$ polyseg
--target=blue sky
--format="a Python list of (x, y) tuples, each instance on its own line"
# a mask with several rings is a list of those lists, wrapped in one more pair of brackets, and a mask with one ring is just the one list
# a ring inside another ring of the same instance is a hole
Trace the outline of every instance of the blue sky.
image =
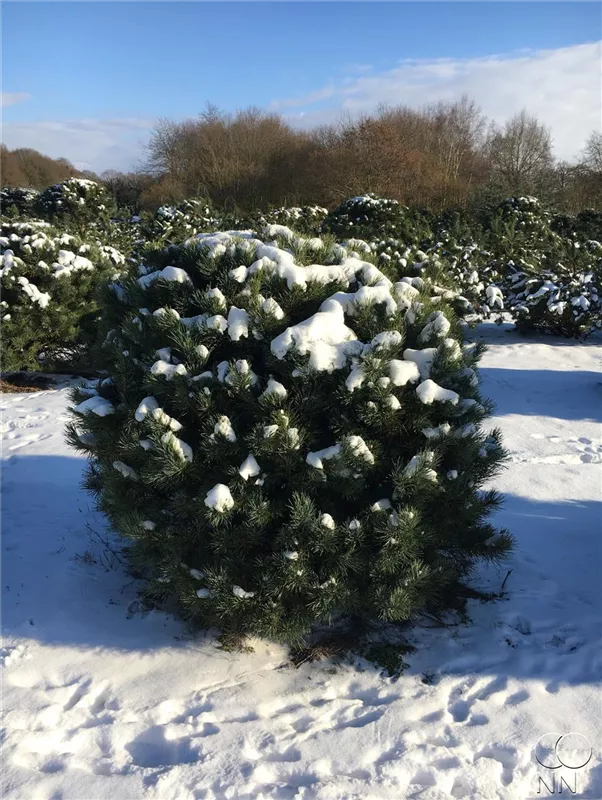
[[(496, 119), (513, 112), (512, 92), (523, 105), (543, 92), (546, 105), (554, 104), (554, 71), (569, 73), (573, 82), (558, 74), (559, 86), (584, 98), (582, 72), (587, 72), (587, 125), (591, 125), (599, 100), (593, 100), (596, 51), (583, 46), (601, 39), (601, 12), (598, 3), (530, 2), (315, 3), (7, 2), (2, 5), (2, 50), (4, 139), (12, 148), (20, 143), (57, 155), (57, 146), (72, 148), (59, 153), (97, 169), (113, 166), (124, 167), (134, 162), (154, 120), (161, 116), (179, 119), (198, 114), (209, 100), (227, 111), (250, 105), (276, 109), (301, 126), (334, 119), (343, 111), (369, 110), (372, 101), (416, 103), (449, 98), (464, 90), (489, 107), (483, 109)], [(497, 108), (482, 80), (483, 73), (490, 76), (489, 87), (501, 97)]]

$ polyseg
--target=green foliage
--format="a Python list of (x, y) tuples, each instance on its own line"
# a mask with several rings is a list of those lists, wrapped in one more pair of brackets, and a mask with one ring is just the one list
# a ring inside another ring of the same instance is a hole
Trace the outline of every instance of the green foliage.
[(499, 204), (489, 217), (485, 235), (485, 243), (499, 258), (508, 260), (527, 257), (535, 253), (544, 252), (551, 247), (558, 245), (560, 239), (551, 226), (552, 214), (542, 206), (536, 197), (528, 197), (510, 197)]
[(430, 230), (427, 214), (417, 209), (410, 209), (391, 199), (380, 198), (373, 194), (368, 194), (347, 199), (339, 206), (328, 214), (322, 226), (322, 230), (332, 234), (339, 238), (354, 238), (367, 239), (393, 237), (402, 241), (405, 246), (420, 243), (424, 237), (428, 237)]
[(259, 222), (259, 227), (270, 224), (287, 226), (303, 236), (318, 236), (322, 230), (322, 226), (328, 214), (328, 209), (318, 206), (311, 206), (308, 205), (300, 207), (285, 207), (272, 209), (264, 214)]
[(441, 217), (435, 225), (438, 229), (436, 245), (426, 248), (425, 259), (417, 274), (428, 274), (449, 290), (455, 286), (462, 294), (453, 301), (456, 312), (474, 321), (496, 315), (499, 322), (505, 312), (522, 332), (536, 331), (581, 338), (602, 327), (602, 311), (599, 292), (602, 274), (601, 246), (586, 236), (596, 230), (597, 218), (594, 213), (572, 217), (554, 217), (532, 196), (507, 199), (482, 217), (483, 225), (475, 224), (473, 241), (467, 234), (466, 220), (458, 218), (448, 227), (441, 227)]
[(200, 199), (189, 199), (176, 206), (160, 206), (153, 215), (146, 214), (142, 215), (141, 235), (144, 240), (163, 244), (182, 243), (198, 233), (214, 230), (217, 223), (215, 213), (207, 201)]
[(269, 225), (288, 226), (301, 235), (317, 235), (328, 210), (317, 206), (311, 206), (271, 209), (265, 212), (228, 212), (213, 208), (209, 202), (202, 199), (189, 199), (176, 206), (162, 206), (152, 215), (143, 215), (141, 234), (145, 240), (160, 244), (181, 244), (197, 234), (214, 230), (240, 230), (247, 229), (260, 230)]
[(0, 211), (3, 215), (13, 217), (24, 215), (28, 216), (32, 214), (40, 194), (39, 190), (33, 188), (11, 187), (6, 187), (0, 190)]
[(44, 219), (54, 222), (67, 221), (71, 227), (78, 226), (80, 234), (84, 225), (93, 221), (98, 223), (108, 221), (115, 208), (113, 199), (103, 185), (91, 180), (79, 178), (70, 178), (60, 183), (50, 186), (41, 193), (37, 201), (35, 210)]
[(44, 221), (30, 220), (24, 222), (3, 220), (0, 226), (0, 251), (2, 255), (1, 287), (2, 293), (2, 370), (10, 370), (43, 368), (49, 370), (60, 364), (66, 368), (85, 365), (88, 352), (95, 339), (99, 313), (96, 297), (98, 285), (119, 274), (125, 263), (124, 256), (114, 248), (57, 231)]
[(562, 236), (576, 236), (579, 240), (584, 241), (592, 240), (602, 242), (602, 211), (598, 211), (591, 209), (587, 209), (580, 212), (574, 217), (566, 215), (556, 215), (552, 220), (551, 225), (554, 231)]
[(562, 253), (547, 254), (540, 269), (534, 271), (524, 262), (519, 265), (509, 264), (503, 271), (503, 285), (508, 307), (514, 318), (518, 329), (523, 332), (540, 331), (575, 338), (582, 338), (602, 328), (602, 245), (596, 242), (588, 242), (584, 248), (579, 243), (569, 239), (563, 243)]
[[(521, 332), (542, 332), (572, 337), (583, 337), (602, 327), (602, 305), (600, 301), (600, 288), (602, 280), (602, 247), (598, 242), (582, 238), (590, 223), (589, 233), (596, 228), (596, 215), (569, 217), (553, 217), (534, 197), (510, 198), (500, 205), (484, 232), (487, 260), (478, 269), (480, 282), (497, 288), (503, 296), (505, 309), (512, 317)], [(484, 305), (485, 316), (489, 309)], [(487, 287), (488, 294), (494, 289)]]
[(331, 624), (348, 618), (395, 622), (411, 619), (423, 609), (445, 606), (478, 561), (504, 559), (512, 543), (509, 533), (496, 531), (486, 519), (501, 500), (495, 492), (478, 489), (497, 472), (505, 456), (498, 431), (486, 432), (480, 427), (491, 406), (480, 396), (476, 368), (482, 347), (461, 345), (461, 329), (451, 308), (427, 278), (392, 281), (372, 263), (372, 254), (352, 258), (343, 246), (290, 236), (265, 246), (252, 235), (201, 235), (192, 243), (153, 251), (143, 267), (105, 292), (105, 314), (113, 326), (106, 337), (105, 356), (109, 375), (92, 390), (77, 390), (69, 441), (91, 458), (87, 483), (115, 528), (127, 538), (130, 563), (147, 578), (145, 597), (153, 603), (176, 602), (182, 613), (201, 624), (219, 626), (229, 641), (248, 633), (300, 643), (316, 624)]

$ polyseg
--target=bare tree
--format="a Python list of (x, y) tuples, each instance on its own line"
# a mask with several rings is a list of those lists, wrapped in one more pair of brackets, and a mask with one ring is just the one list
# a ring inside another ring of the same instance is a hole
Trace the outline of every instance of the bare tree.
[(425, 109), (425, 116), (432, 130), (432, 144), (444, 171), (446, 181), (453, 181), (461, 177), (461, 172), (472, 173), (474, 159), (483, 145), (485, 128), (485, 120), (481, 109), (465, 95), (459, 101), (451, 103), (440, 102)]
[(457, 101), (434, 104), (419, 109), (406, 106), (382, 107), (368, 116), (340, 118), (339, 122), (306, 132), (293, 128), (279, 116), (253, 107), (230, 114), (210, 104), (197, 118), (179, 122), (160, 120), (150, 139), (147, 169), (156, 182), (144, 188), (141, 201), (149, 207), (158, 202), (172, 202), (191, 196), (203, 196), (217, 205), (247, 209), (292, 203), (332, 205), (351, 195), (370, 191), (410, 205), (425, 206), (433, 210), (469, 204), (475, 197), (495, 199), (501, 194), (527, 193), (543, 195), (561, 207), (581, 207), (581, 198), (591, 197), (590, 203), (598, 203), (602, 173), (602, 135), (591, 134), (581, 164), (554, 167), (549, 130), (524, 110), (500, 127), (494, 125), (487, 134), (485, 119), (479, 107), (466, 96)]
[(311, 142), (308, 134), (293, 130), (277, 115), (250, 108), (231, 115), (209, 105), (199, 118), (178, 123), (162, 120), (155, 127), (148, 146), (148, 168), (165, 186), (168, 176), (172, 189), (176, 189), (184, 196), (203, 196), (220, 205), (236, 205), (250, 207), (278, 202), (284, 196), (294, 196), (298, 194), (303, 168), (299, 169), (299, 153)]
[(551, 133), (549, 129), (543, 125), (534, 117), (528, 114), (526, 110), (522, 110), (504, 124), (503, 128), (494, 127), (490, 134), (488, 149), (493, 178), (499, 182), (504, 191), (513, 194), (537, 191), (541, 186), (546, 173), (553, 166)]
[(593, 172), (602, 174), (602, 133), (598, 131), (593, 131), (588, 138), (583, 151), (582, 160), (583, 165)]
[(18, 148), (12, 151), (2, 145), (1, 157), (2, 167), (2, 186), (17, 186), (43, 188), (71, 177), (82, 176), (82, 172), (77, 170), (66, 158), (54, 159), (30, 148)]
[(580, 180), (581, 198), (581, 207), (588, 207), (600, 208), (602, 204), (602, 134), (598, 131), (593, 131), (586, 142), (578, 168)]

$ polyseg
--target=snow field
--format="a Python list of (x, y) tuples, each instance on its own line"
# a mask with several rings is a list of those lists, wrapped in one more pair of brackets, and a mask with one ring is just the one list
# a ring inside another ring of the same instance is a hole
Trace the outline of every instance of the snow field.
[(319, 662), (292, 668), (283, 647), (256, 640), (253, 653), (228, 653), (216, 648), (215, 632), (192, 636), (181, 623), (162, 613), (140, 611), (135, 584), (117, 560), (118, 551), (91, 499), (78, 486), (84, 462), (69, 450), (63, 439), (68, 389), (2, 396), (2, 531), (4, 638), (1, 654), (5, 729), (3, 796), (9, 800), (211, 800), (250, 798), (338, 800), (373, 798), (436, 800), (530, 800), (548, 794), (537, 781), (551, 774), (537, 763), (533, 750), (542, 734), (575, 732), (589, 739), (595, 751), (587, 768), (554, 772), (577, 784), (577, 797), (598, 800), (602, 797), (602, 769), (599, 750), (602, 661), (600, 650), (600, 490), (602, 382), (600, 371), (601, 347), (548, 339), (527, 340), (490, 325), (477, 330), (491, 345), (480, 365), (484, 392), (498, 404), (493, 424), (501, 426), (511, 462), (494, 484), (507, 498), (494, 523), (508, 526), (517, 537), (517, 552), (506, 566), (479, 570), (473, 581), (482, 590), (498, 592), (505, 578), (505, 598), (493, 603), (468, 602), (471, 624), (438, 628), (428, 622), (408, 632), (418, 651), (407, 656), (409, 667), (396, 682), (382, 675), (374, 665), (359, 659), (352, 663)]

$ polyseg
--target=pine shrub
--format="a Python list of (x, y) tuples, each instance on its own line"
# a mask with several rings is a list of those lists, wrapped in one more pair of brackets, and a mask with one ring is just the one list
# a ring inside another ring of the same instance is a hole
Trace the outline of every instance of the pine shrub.
[(488, 315), (487, 298), (491, 291), (483, 282), (484, 278), (475, 264), (474, 256), (489, 255), (479, 250), (477, 245), (464, 246), (457, 244), (451, 239), (445, 245), (441, 240), (423, 249), (414, 246), (405, 247), (400, 240), (388, 239), (370, 243), (372, 252), (377, 256), (377, 263), (386, 275), (394, 280), (408, 276), (418, 276), (431, 283), (433, 294), (439, 295), (450, 304), (458, 317), (474, 323)]
[(317, 236), (320, 232), (323, 224), (328, 214), (328, 209), (318, 206), (311, 206), (308, 205), (300, 207), (285, 207), (273, 209), (267, 212), (264, 216), (264, 225), (271, 224), (282, 225), (293, 229), (298, 233), (304, 236)]
[(464, 247), (470, 246), (482, 240), (482, 227), (477, 217), (467, 209), (449, 209), (443, 211), (438, 215), (432, 217), (431, 224), (435, 240), (442, 245), (452, 244)]
[(536, 197), (510, 197), (503, 201), (490, 215), (487, 222), (484, 241), (487, 249), (492, 251), (495, 257), (506, 261), (524, 258), (532, 260), (561, 245), (563, 238), (552, 229), (552, 215), (540, 202)]
[(328, 214), (322, 226), (322, 232), (331, 233), (339, 239), (352, 238), (370, 240), (388, 238), (400, 240), (404, 247), (411, 245), (419, 245), (431, 235), (430, 216), (424, 212), (404, 206), (396, 200), (381, 198), (369, 193), (364, 195), (350, 198)]
[(11, 217), (32, 215), (40, 193), (38, 189), (27, 187), (5, 187), (0, 190), (0, 214)]
[(166, 205), (159, 207), (153, 215), (144, 216), (141, 233), (144, 239), (158, 243), (181, 243), (198, 233), (215, 229), (217, 221), (214, 210), (206, 200), (192, 198), (184, 201), (175, 207)]
[(575, 218), (575, 232), (578, 237), (583, 240), (590, 240), (602, 242), (602, 210), (586, 209), (577, 214)]
[(36, 204), (37, 213), (44, 219), (57, 223), (67, 220), (71, 226), (78, 225), (81, 233), (81, 226), (91, 222), (101, 223), (109, 220), (115, 210), (114, 201), (110, 194), (103, 185), (91, 180), (78, 178), (70, 178), (60, 183), (50, 186), (41, 193)]
[(96, 298), (99, 285), (116, 276), (124, 269), (125, 259), (117, 249), (94, 241), (87, 243), (78, 237), (57, 231), (46, 222), (38, 220), (16, 221), (3, 220), (0, 226), (0, 254), (2, 265), (0, 272), (2, 335), (2, 370), (54, 368), (59, 364), (72, 367), (81, 363), (96, 337), (99, 309)]
[(176, 604), (184, 615), (205, 626), (217, 625), (227, 635), (253, 634), (298, 643), (315, 625), (359, 618), (369, 621), (407, 621), (424, 609), (452, 605), (475, 564), (505, 557), (513, 543), (508, 532), (496, 530), (486, 519), (501, 500), (494, 490), (479, 490), (497, 471), (505, 457), (498, 432), (481, 429), (491, 404), (480, 396), (476, 369), (482, 347), (462, 344), (460, 327), (449, 306), (419, 276), (393, 282), (369, 260), (351, 256), (344, 247), (301, 238), (289, 232), (284, 238), (260, 240), (248, 232), (201, 235), (182, 245), (149, 253), (143, 267), (108, 290), (105, 317), (113, 325), (105, 344), (108, 374), (94, 389), (76, 391), (69, 440), (91, 458), (87, 482), (115, 529), (127, 538), (130, 561), (146, 580), (145, 596), (153, 602)]
[(507, 299), (507, 305), (514, 318), (517, 329), (524, 333), (536, 331), (575, 338), (583, 338), (602, 328), (602, 245), (594, 241), (583, 244), (570, 239), (565, 243), (561, 257), (547, 258), (544, 266), (536, 271), (524, 262), (517, 264), (510, 262), (503, 271), (501, 290)]
[(591, 209), (585, 209), (574, 216), (564, 215), (557, 215), (552, 219), (551, 226), (554, 231), (564, 237), (570, 237), (574, 236), (582, 241), (592, 240), (597, 241), (602, 241), (602, 211), (598, 211)]

